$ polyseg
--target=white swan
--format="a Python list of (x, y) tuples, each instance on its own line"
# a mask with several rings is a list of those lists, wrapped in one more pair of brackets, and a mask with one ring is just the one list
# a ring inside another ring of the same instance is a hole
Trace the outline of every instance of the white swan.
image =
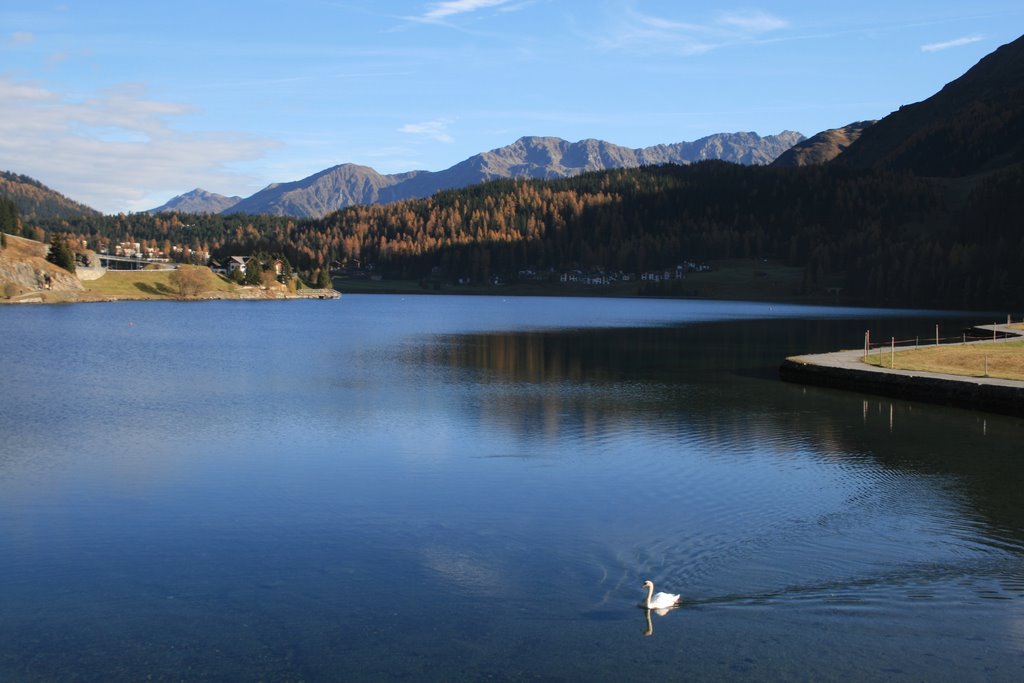
[(680, 601), (680, 595), (661, 592), (654, 593), (654, 585), (650, 580), (646, 580), (642, 586), (648, 589), (648, 594), (643, 606), (647, 609), (666, 609), (677, 605)]

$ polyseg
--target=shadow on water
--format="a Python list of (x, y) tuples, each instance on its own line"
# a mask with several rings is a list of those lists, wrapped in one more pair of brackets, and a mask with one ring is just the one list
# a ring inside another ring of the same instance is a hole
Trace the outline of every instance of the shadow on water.
[[(1017, 549), (1024, 545), (1024, 509), (1018, 503), (1018, 493), (1024, 486), (1024, 469), (1014, 437), (1024, 424), (1020, 419), (828, 389), (787, 384), (778, 380), (778, 363), (787, 355), (850, 348), (872, 327), (906, 338), (934, 329), (934, 319), (889, 320), (879, 321), (763, 321), (712, 323), (647, 328), (452, 335), (406, 350), (406, 362), (440, 367), (484, 388), (463, 409), (493, 421), (526, 441), (540, 434), (588, 434), (617, 427), (684, 433), (699, 432), (699, 440), (710, 445), (775, 444), (778, 449), (810, 449), (838, 462), (858, 463), (866, 459), (892, 471), (951, 477), (970, 502), (971, 509), (988, 521), (993, 538)], [(961, 329), (962, 319), (943, 321), (944, 329)], [(531, 457), (527, 454), (502, 453), (478, 457)]]

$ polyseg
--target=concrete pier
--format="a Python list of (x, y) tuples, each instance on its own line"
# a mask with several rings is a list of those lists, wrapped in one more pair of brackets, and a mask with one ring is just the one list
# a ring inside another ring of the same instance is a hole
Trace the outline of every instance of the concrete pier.
[[(780, 367), (780, 376), (784, 381), (830, 387), (1006, 414), (1024, 416), (1024, 381), (883, 368), (865, 363), (863, 348), (829, 353), (794, 356), (785, 359)], [(977, 327), (990, 333), (1008, 335), (1000, 339), (973, 341), (968, 344), (996, 344), (1022, 336), (1022, 331), (1002, 325)]]

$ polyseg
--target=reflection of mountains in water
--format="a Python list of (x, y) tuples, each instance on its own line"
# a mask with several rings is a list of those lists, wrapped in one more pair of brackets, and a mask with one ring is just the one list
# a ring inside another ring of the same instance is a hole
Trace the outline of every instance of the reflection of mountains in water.
[(798, 350), (822, 350), (846, 347), (871, 323), (863, 321), (788, 321), (698, 324), (670, 327), (453, 335), (413, 350), (415, 362), (471, 374), (477, 389), (465, 408), (527, 440), (538, 437), (585, 438), (595, 447), (627, 430), (648, 430), (673, 435), (699, 447), (745, 457), (783, 457), (796, 451), (816, 453), (834, 463), (850, 467), (868, 461), (896, 472), (950, 476), (974, 515), (985, 518), (993, 542), (1017, 550), (1024, 541), (1024, 509), (1019, 504), (1019, 491), (1024, 489), (1024, 464), (1018, 455), (1023, 420), (993, 415), (979, 416), (970, 411), (870, 397), (852, 392), (788, 385), (776, 379), (779, 359)]

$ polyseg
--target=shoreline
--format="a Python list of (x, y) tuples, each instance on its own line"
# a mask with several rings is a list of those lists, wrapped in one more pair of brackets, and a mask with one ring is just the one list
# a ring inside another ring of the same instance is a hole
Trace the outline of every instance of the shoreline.
[[(7, 245), (0, 253), (0, 304), (34, 304), (38, 305), (111, 302), (120, 301), (182, 301), (239, 300), (250, 301), (298, 299), (337, 299), (342, 294), (333, 288), (291, 287), (277, 282), (246, 285), (236, 283), (204, 266), (181, 264), (170, 267), (112, 270), (78, 264), (72, 272), (46, 260), (48, 245), (18, 236), (7, 235)], [(174, 273), (188, 273), (187, 281), (175, 281)]]
[[(1024, 413), (1024, 381), (885, 368), (863, 363), (863, 349), (855, 349), (827, 353), (798, 355), (785, 358), (779, 368), (780, 379), (787, 382), (860, 392), (1021, 417)], [(995, 344), (1022, 338), (1024, 331), (1003, 325), (980, 325), (976, 329), (1005, 334), (1001, 339), (972, 341), (967, 344)]]
[(281, 294), (264, 292), (223, 292), (184, 297), (168, 296), (133, 296), (111, 295), (84, 291), (37, 291), (25, 293), (11, 299), (0, 299), (0, 305), (59, 305), (128, 302), (196, 302), (219, 301), (276, 301), (305, 299), (316, 300), (341, 299), (343, 294), (336, 290), (308, 289), (306, 294)]

